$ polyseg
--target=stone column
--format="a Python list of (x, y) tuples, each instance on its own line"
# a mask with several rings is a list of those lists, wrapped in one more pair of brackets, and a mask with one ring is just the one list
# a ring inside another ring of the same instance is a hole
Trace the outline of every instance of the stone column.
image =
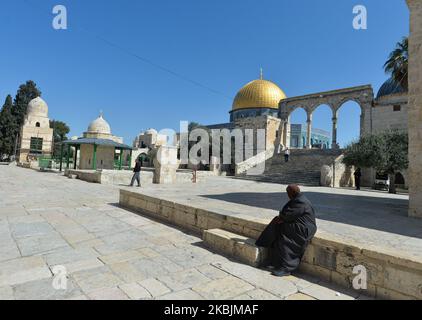
[(177, 156), (177, 147), (169, 146), (161, 146), (157, 152), (156, 158), (153, 160), (155, 169), (154, 173), (153, 182), (156, 184), (171, 184), (176, 182), (176, 173), (179, 166)]
[(312, 149), (311, 137), (312, 135), (312, 114), (309, 113), (308, 115), (307, 124), (307, 135), (306, 144), (306, 148), (311, 149)]
[(289, 117), (283, 120), (283, 136), (282, 143), (285, 148), (288, 147), (290, 147), (290, 119)]
[(338, 149), (339, 147), (339, 146), (337, 142), (337, 130), (338, 120), (337, 116), (334, 116), (332, 119), (332, 124), (333, 128), (332, 133), (332, 149)]
[(406, 0), (410, 9), (410, 26), (409, 49), (409, 104), (408, 108), (409, 120), (408, 126), (409, 132), (409, 193), (410, 197), (409, 216), (422, 218), (422, 185), (419, 180), (422, 175), (422, 82), (422, 1), (418, 0)]
[[(362, 111), (360, 118), (360, 136), (362, 137), (365, 133), (365, 118), (364, 111)], [(368, 131), (372, 133), (370, 130)]]

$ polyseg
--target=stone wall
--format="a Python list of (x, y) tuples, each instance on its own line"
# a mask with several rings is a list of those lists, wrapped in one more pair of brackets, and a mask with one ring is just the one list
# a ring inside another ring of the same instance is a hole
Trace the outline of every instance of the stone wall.
[[(98, 146), (96, 156), (96, 169), (107, 169), (111, 170), (114, 169), (114, 154), (115, 150), (114, 147), (110, 147)], [(80, 153), (80, 157), (79, 168), (82, 170), (89, 170), (93, 168), (93, 164), (94, 146), (92, 145), (81, 145)]]
[(399, 130), (408, 131), (408, 104), (407, 102), (408, 98), (408, 94), (395, 94), (378, 99), (375, 106), (372, 111), (373, 127), (373, 133), (381, 132), (387, 130)]
[[(127, 170), (82, 170), (66, 169), (64, 175), (68, 176), (72, 175), (81, 180), (92, 183), (98, 183), (108, 185), (124, 186), (125, 185), (129, 185), (134, 172)], [(192, 171), (186, 170), (178, 170), (176, 174), (176, 179), (175, 183), (192, 183), (193, 176)], [(146, 185), (153, 184), (154, 169), (150, 168), (144, 168), (141, 172), (141, 185), (145, 186)], [(216, 176), (216, 173), (207, 171), (197, 171), (197, 183), (205, 182), (208, 177)]]
[(422, 175), (422, 86), (422, 1), (418, 0), (407, 0), (410, 10), (411, 19), (409, 45), (409, 136), (409, 158), (410, 162), (409, 173), (410, 204), (409, 215), (414, 217), (418, 217), (422, 218), (422, 185), (419, 180)]
[[(239, 119), (235, 121), (235, 128), (243, 130), (243, 132), (248, 129), (253, 130), (254, 134), (254, 141), (252, 154), (255, 155), (262, 151), (275, 148), (275, 146), (279, 140), (279, 137), (281, 133), (280, 126), (281, 120), (275, 117), (269, 116), (262, 116), (260, 117)], [(262, 129), (266, 130), (265, 139), (265, 145), (257, 145), (257, 129)], [(251, 157), (244, 157), (244, 160), (246, 160)]]

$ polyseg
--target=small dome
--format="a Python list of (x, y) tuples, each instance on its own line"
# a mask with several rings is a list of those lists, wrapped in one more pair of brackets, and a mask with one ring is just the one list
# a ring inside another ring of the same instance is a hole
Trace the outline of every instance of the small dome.
[(148, 129), (145, 133), (146, 134), (152, 135), (156, 135), (158, 134), (157, 130), (150, 128), (152, 129)]
[(48, 106), (46, 102), (40, 97), (37, 97), (29, 102), (28, 104), (27, 111), (27, 115), (35, 116), (48, 117)]
[(286, 98), (285, 93), (273, 82), (261, 79), (257, 79), (245, 85), (237, 94), (234, 100), (232, 109), (233, 111), (242, 109), (259, 108), (267, 108), (278, 109), (280, 101)]
[(390, 78), (385, 82), (384, 83), (379, 90), (377, 95), (377, 99), (381, 98), (382, 97), (394, 94), (405, 93), (406, 91), (400, 84), (396, 84), (394, 80), (395, 79)]
[(106, 120), (104, 119), (103, 118), (102, 113), (98, 118), (91, 122), (88, 128), (88, 133), (96, 133), (107, 134), (111, 134), (111, 130), (110, 126)]

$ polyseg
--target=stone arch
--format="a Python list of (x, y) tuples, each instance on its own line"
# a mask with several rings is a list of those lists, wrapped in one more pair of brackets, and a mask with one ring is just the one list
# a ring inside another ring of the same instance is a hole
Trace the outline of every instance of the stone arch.
[[(307, 108), (306, 108), (301, 105), (295, 105), (290, 107), (288, 111), (289, 111), (288, 116), (285, 122), (287, 126), (286, 130), (288, 137), (288, 141), (285, 141), (285, 146), (293, 148), (304, 148), (306, 145), (307, 135), (303, 136), (303, 132), (304, 126), (306, 129), (306, 124), (309, 116), (309, 112)], [(298, 119), (294, 120), (294, 115), (298, 116), (300, 111), (300, 120)]]
[[(311, 141), (310, 143), (311, 147), (315, 147), (319, 148), (324, 149), (330, 148), (332, 139), (332, 128), (326, 126), (326, 120), (332, 121), (335, 116), (335, 110), (333, 104), (323, 103), (319, 103), (312, 106), (311, 111), (310, 118), (312, 127), (310, 128), (311, 134)], [(323, 119), (325, 120), (321, 123), (317, 124), (319, 120)], [(322, 113), (322, 119), (321, 116), (321, 111)]]
[[(338, 111), (343, 105), (349, 101), (354, 101), (361, 107), (361, 128), (360, 133), (361, 135), (367, 132), (372, 132), (372, 107), (374, 99), (374, 95), (372, 87), (368, 85), (356, 87), (347, 88), (318, 93), (295, 97), (285, 99), (280, 102), (280, 106), (279, 115), (282, 120), (287, 121), (290, 114), (296, 109), (300, 107), (304, 108), (308, 113), (309, 117), (310, 127), (312, 127), (312, 112), (317, 109), (321, 104), (329, 105), (333, 111), (332, 126), (332, 140), (333, 148), (337, 148), (337, 129)], [(289, 134), (286, 130), (284, 134)], [(310, 142), (308, 138), (308, 147)]]
[[(338, 145), (341, 145), (343, 142), (343, 147), (359, 138), (363, 134), (364, 128), (364, 122), (365, 116), (364, 107), (360, 104), (358, 100), (354, 99), (346, 99), (337, 106), (336, 111), (336, 122), (337, 130), (338, 134), (336, 138)], [(347, 118), (344, 116), (347, 115)]]

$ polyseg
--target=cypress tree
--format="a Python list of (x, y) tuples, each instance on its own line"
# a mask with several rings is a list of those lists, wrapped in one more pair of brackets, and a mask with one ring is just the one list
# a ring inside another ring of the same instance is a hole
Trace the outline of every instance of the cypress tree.
[(13, 114), (13, 105), (12, 96), (8, 95), (2, 108), (0, 114), (0, 158), (9, 158), (13, 155), (15, 144), (17, 130), (16, 129), (17, 126), (15, 118)]

